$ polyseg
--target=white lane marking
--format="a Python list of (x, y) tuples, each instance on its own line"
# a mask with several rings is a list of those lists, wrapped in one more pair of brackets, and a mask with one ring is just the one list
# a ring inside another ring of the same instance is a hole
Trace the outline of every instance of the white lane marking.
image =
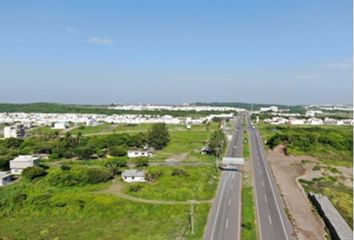
[(267, 198), (265, 194), (264, 198), (265, 196), (265, 202), (267, 202)]
[(233, 184), (231, 184), (230, 188), (232, 191), (233, 187)]
[(268, 216), (270, 224), (272, 224), (271, 216), (268, 214)]
[(233, 171), (232, 176), (232, 180), (234, 178), (234, 174), (235, 174)]
[(226, 179), (222, 179), (224, 180), (222, 183), (221, 193), (220, 195), (221, 197), (217, 199), (220, 201), (218, 202), (216, 214), (214, 219), (214, 223), (212, 229), (211, 236), (211, 240), (215, 239), (214, 238), (214, 235), (216, 224), (219, 214), (221, 203), (222, 202), (221, 199), (223, 195), (224, 194), (225, 186)]
[[(265, 170), (268, 180), (269, 181), (272, 192), (272, 193), (276, 207), (277, 207), (277, 211), (279, 215), (281, 223), (284, 233), (286, 240), (290, 240), (289, 239), (285, 226), (284, 222), (283, 217), (281, 214), (279, 205), (275, 195), (274, 188), (269, 176), (268, 169), (267, 171), (267, 166), (265, 166)], [(261, 158), (264, 163), (265, 161), (264, 147), (261, 145), (263, 144), (260, 137), (259, 136), (255, 130), (256, 137), (256, 141), (257, 141), (261, 151)]]
[(227, 217), (225, 226), (226, 230), (228, 228), (228, 224), (229, 220)]
[(264, 185), (264, 181), (262, 179), (261, 183), (263, 187)]
[(231, 198), (229, 198), (228, 205), (231, 206)]

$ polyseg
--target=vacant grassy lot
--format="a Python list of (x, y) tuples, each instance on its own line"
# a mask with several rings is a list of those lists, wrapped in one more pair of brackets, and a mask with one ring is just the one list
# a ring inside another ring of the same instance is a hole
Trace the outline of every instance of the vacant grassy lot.
[[(208, 200), (213, 198), (218, 184), (218, 174), (214, 166), (201, 167), (149, 167), (147, 171), (154, 172), (161, 171), (161, 176), (150, 183), (138, 184), (142, 187), (137, 191), (130, 191), (131, 184), (125, 184), (124, 192), (130, 195), (142, 198), (158, 200), (170, 200), (185, 201), (193, 199), (196, 200)], [(176, 172), (176, 169), (181, 170), (183, 174), (177, 175), (173, 175), (174, 169)]]
[(310, 181), (300, 180), (300, 181), (306, 192), (313, 192), (322, 194), (328, 197), (332, 203), (349, 225), (353, 228), (353, 192), (351, 188), (347, 187), (340, 183), (338, 181), (337, 177), (329, 176), (325, 176), (327, 177), (315, 178)]
[(106, 188), (108, 184), (90, 185), (83, 187), (52, 187), (48, 185), (45, 177), (37, 181), (31, 183), (23, 180), (0, 190), (0, 239), (177, 239), (184, 236), (188, 239), (201, 239), (210, 206), (205, 204), (195, 206), (194, 224), (196, 233), (191, 237), (189, 223), (189, 205), (180, 205), (176, 206), (170, 205), (154, 205), (131, 202), (106, 194), (97, 194), (97, 190)]
[(352, 158), (353, 152), (353, 126), (274, 126), (266, 124), (261, 124), (259, 127), (263, 138), (266, 142), (266, 145), (271, 149), (280, 144), (286, 145), (287, 154), (300, 155), (310, 155), (330, 165), (353, 166)]

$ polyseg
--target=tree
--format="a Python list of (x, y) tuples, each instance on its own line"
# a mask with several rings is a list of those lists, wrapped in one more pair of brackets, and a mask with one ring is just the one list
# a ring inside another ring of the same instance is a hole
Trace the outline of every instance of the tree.
[(117, 157), (121, 156), (125, 156), (127, 155), (127, 151), (126, 147), (122, 146), (113, 146), (109, 148), (109, 152), (111, 156), (117, 156)]
[(148, 132), (147, 139), (148, 137), (148, 142), (149, 146), (150, 146), (158, 150), (159, 150), (166, 146), (168, 143), (170, 139), (169, 137), (169, 133), (167, 127), (165, 123), (155, 123)]
[(208, 144), (210, 148), (212, 153), (215, 155), (220, 156), (220, 153), (225, 149), (226, 145), (226, 138), (225, 133), (220, 129), (216, 129), (212, 134), (209, 140), (209, 144)]
[(120, 173), (120, 168), (126, 167), (127, 165), (127, 161), (123, 158), (113, 158), (106, 161), (105, 165), (108, 169), (109, 171), (112, 175), (116, 175)]
[(22, 172), (22, 176), (23, 176), (28, 179), (31, 180), (32, 180), (38, 177), (46, 175), (46, 173), (44, 169), (39, 167), (27, 167), (29, 168), (25, 168)]
[(84, 146), (84, 147), (77, 148), (76, 153), (79, 158), (84, 159), (91, 159), (93, 154), (95, 153), (95, 149), (92, 147), (88, 146)]

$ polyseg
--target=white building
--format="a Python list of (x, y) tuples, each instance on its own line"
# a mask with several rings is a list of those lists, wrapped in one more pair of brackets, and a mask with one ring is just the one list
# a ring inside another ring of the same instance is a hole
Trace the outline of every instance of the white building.
[(26, 136), (25, 132), (25, 128), (21, 125), (16, 125), (14, 126), (8, 126), (4, 127), (4, 138), (24, 138)]
[(55, 122), (52, 128), (52, 129), (56, 129), (60, 130), (68, 128), (69, 124), (67, 122), (63, 121), (64, 122)]
[(318, 118), (311, 118), (307, 120), (307, 123), (311, 125), (322, 125), (323, 124), (323, 120)]
[(145, 182), (145, 173), (144, 171), (140, 171), (132, 169), (133, 170), (125, 170), (122, 174), (122, 179), (126, 182)]
[(299, 119), (293, 118), (289, 118), (288, 122), (290, 123), (288, 124), (295, 125), (304, 125), (305, 123), (305, 119)]
[(268, 107), (262, 107), (260, 108), (260, 112), (269, 112), (267, 111), (274, 112), (278, 112), (278, 107), (276, 106), (272, 106)]
[(9, 184), (10, 182), (11, 184), (11, 173), (7, 172), (0, 172), (0, 186), (5, 186)]
[(13, 174), (21, 174), (23, 170), (24, 169), (28, 167), (38, 166), (39, 162), (39, 157), (34, 157), (31, 155), (21, 155), (10, 161), (10, 166), (12, 175)]
[(152, 155), (151, 151), (149, 150), (133, 149), (135, 150), (129, 150), (128, 149), (127, 154), (129, 158), (144, 157), (151, 157)]
[(88, 119), (86, 122), (86, 126), (98, 126), (99, 124), (99, 122), (97, 120), (93, 119)]

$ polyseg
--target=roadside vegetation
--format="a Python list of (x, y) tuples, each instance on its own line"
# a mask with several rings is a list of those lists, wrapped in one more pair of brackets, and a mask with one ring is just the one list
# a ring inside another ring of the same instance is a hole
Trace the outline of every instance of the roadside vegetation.
[[(284, 153), (301, 156), (310, 156), (314, 157), (322, 163), (313, 164), (312, 171), (318, 171), (320, 176), (310, 180), (300, 179), (299, 181), (306, 192), (313, 192), (322, 194), (328, 197), (332, 203), (349, 225), (353, 228), (353, 189), (346, 184), (353, 181), (352, 177), (348, 178), (339, 170), (341, 166), (353, 168), (353, 130), (352, 126), (274, 126), (262, 124), (260, 126), (263, 139), (266, 140), (266, 144), (268, 148), (273, 149), (281, 144), (284, 146)], [(303, 160), (301, 164), (312, 164), (307, 160)]]
[(352, 188), (347, 187), (338, 181), (337, 177), (331, 176), (324, 176), (326, 177), (315, 178), (309, 181), (308, 180), (300, 179), (299, 181), (304, 188), (306, 192), (313, 192), (322, 194), (328, 197), (332, 203), (349, 225), (353, 229), (353, 192)]
[(353, 128), (350, 126), (318, 126), (314, 127), (308, 126), (273, 126), (264, 124), (260, 126), (263, 139), (266, 141), (266, 145), (271, 149), (273, 149), (280, 144), (284, 145), (285, 154), (300, 155), (307, 155), (315, 157), (325, 163), (332, 165), (352, 166), (353, 164), (352, 160), (353, 150)]

